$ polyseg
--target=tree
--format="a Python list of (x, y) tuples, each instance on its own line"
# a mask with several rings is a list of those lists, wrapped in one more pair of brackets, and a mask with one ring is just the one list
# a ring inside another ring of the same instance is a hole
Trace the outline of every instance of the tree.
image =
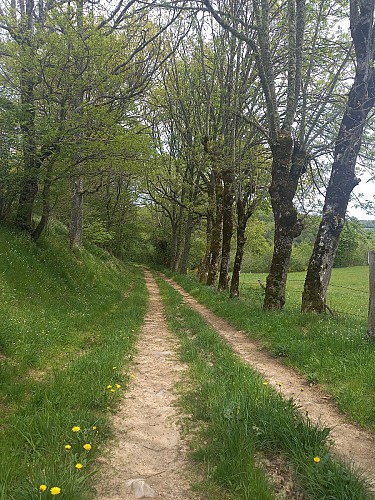
[(350, 28), (354, 46), (356, 66), (354, 81), (348, 96), (347, 105), (335, 143), (334, 157), (331, 174), (325, 200), (322, 219), (317, 236), (307, 272), (302, 300), (302, 311), (306, 312), (315, 311), (320, 313), (325, 311), (325, 300), (338, 243), (344, 224), (347, 207), (352, 190), (360, 182), (355, 173), (356, 162), (361, 146), (361, 139), (368, 115), (375, 105), (375, 68), (374, 64), (375, 54), (375, 31), (374, 18), (375, 0), (350, 0)]
[[(278, 2), (254, 0), (251, 9), (245, 4), (233, 14), (229, 7), (218, 9), (208, 0), (204, 0), (205, 6), (220, 25), (248, 44), (255, 58), (257, 70), (263, 93), (269, 147), (272, 154), (272, 178), (269, 190), (275, 222), (274, 252), (267, 283), (264, 304), (265, 309), (281, 309), (285, 302), (285, 288), (289, 262), (294, 238), (300, 234), (303, 227), (303, 219), (299, 216), (294, 200), (301, 177), (308, 169), (310, 157), (307, 148), (313, 137), (321, 139), (326, 107), (330, 109), (332, 122), (332, 107), (324, 106), (330, 101), (343, 70), (348, 61), (347, 51), (343, 50), (344, 60), (339, 50), (338, 69), (326, 82), (324, 76), (331, 73), (327, 64), (320, 65), (320, 61), (327, 61), (327, 56), (317, 60), (318, 49), (321, 39), (327, 36), (327, 18), (336, 23), (339, 13), (340, 7), (335, 8), (335, 3), (327, 0), (305, 3), (305, 0), (288, 0), (284, 10)], [(316, 94), (314, 88), (323, 74), (323, 92)], [(312, 117), (311, 125), (307, 131), (308, 117)], [(309, 30), (305, 29), (307, 19)]]

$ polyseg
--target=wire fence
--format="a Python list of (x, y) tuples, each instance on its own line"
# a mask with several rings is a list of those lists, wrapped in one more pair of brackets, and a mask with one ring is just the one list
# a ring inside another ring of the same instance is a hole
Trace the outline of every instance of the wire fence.
[[(363, 320), (367, 320), (368, 304), (368, 299), (369, 295), (368, 284), (362, 289), (340, 284), (330, 283), (327, 297), (327, 304), (335, 316), (347, 316)], [(301, 296), (304, 282), (304, 279), (288, 279), (287, 284), (287, 296), (292, 295), (292, 302), (296, 304), (298, 300), (298, 296)], [(249, 280), (243, 279), (240, 286), (240, 292), (246, 297), (246, 292), (250, 289), (257, 292), (257, 295), (264, 295), (264, 284), (257, 279), (253, 279)], [(351, 293), (349, 297), (347, 293), (344, 296), (340, 294), (340, 290)], [(294, 284), (302, 284), (298, 288), (294, 288)]]

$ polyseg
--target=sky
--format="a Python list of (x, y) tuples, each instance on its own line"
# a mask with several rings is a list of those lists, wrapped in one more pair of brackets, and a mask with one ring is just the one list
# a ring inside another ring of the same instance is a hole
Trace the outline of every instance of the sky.
[[(364, 195), (363, 199), (371, 200), (375, 205), (375, 182), (373, 181), (366, 182), (366, 175), (361, 175), (361, 181), (358, 186), (354, 187), (353, 194), (355, 195), (361, 193), (365, 194)], [(375, 219), (375, 208), (369, 213), (360, 208), (355, 208), (356, 201), (354, 200), (349, 204), (348, 211), (348, 215), (355, 217), (361, 220), (368, 220)]]

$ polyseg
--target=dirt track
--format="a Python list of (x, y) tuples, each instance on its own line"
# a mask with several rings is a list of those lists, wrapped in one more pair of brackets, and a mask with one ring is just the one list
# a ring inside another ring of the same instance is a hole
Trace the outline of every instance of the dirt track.
[(189, 489), (190, 482), (188, 478), (189, 468), (184, 447), (177, 424), (178, 416), (175, 406), (174, 385), (178, 382), (181, 373), (185, 368), (179, 361), (175, 353), (176, 341), (171, 338), (163, 314), (163, 306), (157, 286), (150, 273), (145, 271), (146, 281), (150, 298), (149, 308), (137, 347), (138, 354), (135, 358), (134, 378), (119, 411), (113, 418), (112, 426), (115, 434), (115, 440), (110, 443), (104, 457), (100, 459), (100, 473), (96, 481), (97, 498), (101, 500), (118, 500), (140, 498), (153, 498), (183, 500), (194, 498)]
[(239, 356), (262, 374), (269, 383), (274, 386), (287, 398), (293, 398), (301, 408), (301, 411), (307, 411), (310, 419), (332, 429), (330, 435), (334, 443), (334, 450), (341, 458), (352, 463), (364, 473), (365, 477), (371, 481), (375, 492), (375, 437), (373, 433), (367, 432), (348, 422), (344, 415), (339, 411), (332, 401), (331, 397), (316, 386), (310, 387), (304, 378), (285, 366), (265, 351), (255, 342), (251, 341), (245, 333), (235, 329), (226, 321), (218, 317), (204, 306), (200, 304), (181, 287), (171, 280), (163, 276), (166, 281), (179, 291), (188, 305), (200, 313), (205, 320), (222, 336)]
[[(134, 378), (118, 412), (113, 418), (112, 425), (116, 439), (110, 443), (99, 464), (100, 472), (96, 481), (97, 499), (102, 500), (117, 500), (141, 498), (153, 498), (183, 500), (203, 498), (192, 493), (189, 485), (197, 479), (187, 458), (186, 445), (181, 438), (177, 422), (179, 417), (175, 405), (174, 387), (185, 367), (178, 359), (176, 353), (177, 341), (170, 335), (163, 314), (163, 306), (157, 285), (149, 272), (145, 270), (146, 282), (150, 297), (149, 308), (137, 347), (138, 353), (135, 359)], [(228, 343), (239, 356), (262, 374), (266, 380), (287, 398), (293, 397), (304, 412), (308, 412), (310, 419), (332, 429), (331, 436), (334, 442), (334, 450), (342, 458), (353, 463), (375, 484), (375, 437), (348, 422), (331, 401), (330, 397), (315, 386), (310, 387), (305, 379), (286, 367), (262, 349), (256, 342), (252, 342), (244, 332), (238, 331), (199, 303), (173, 281), (163, 276), (165, 280), (181, 293), (186, 303), (201, 314), (204, 318)], [(288, 495), (282, 498), (296, 498)]]

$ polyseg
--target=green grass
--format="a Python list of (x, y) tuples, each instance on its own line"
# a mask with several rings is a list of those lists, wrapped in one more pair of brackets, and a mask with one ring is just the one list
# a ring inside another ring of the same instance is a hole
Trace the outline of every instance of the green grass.
[[(247, 332), (250, 337), (261, 341), (275, 356), (282, 359), (286, 365), (293, 367), (305, 375), (311, 384), (320, 383), (331, 393), (340, 408), (350, 416), (352, 420), (375, 431), (375, 385), (373, 376), (375, 363), (375, 345), (366, 339), (366, 320), (350, 314), (338, 314), (333, 318), (329, 316), (301, 315), (299, 309), (300, 294), (295, 293), (295, 279), (300, 273), (290, 274), (288, 285), (289, 302), (284, 313), (264, 312), (261, 308), (263, 293), (259, 286), (245, 286), (248, 275), (244, 277), (243, 292), (241, 300), (230, 300), (226, 294), (200, 284), (193, 277), (173, 276), (185, 289), (216, 313), (230, 321), (236, 327)], [(359, 311), (361, 305), (353, 305), (355, 299), (351, 295), (343, 296), (344, 285), (350, 288), (364, 288), (364, 278), (367, 268), (334, 269), (333, 282), (337, 286), (330, 289), (331, 303), (344, 308), (346, 303), (349, 308)], [(258, 275), (250, 275), (256, 282)]]
[[(147, 306), (147, 294), (141, 270), (124, 265), (101, 250), (94, 248), (71, 252), (68, 247), (66, 231), (57, 225), (49, 236), (36, 245), (23, 236), (0, 226), (0, 356), (0, 498), (5, 500), (40, 499), (39, 485), (58, 486), (62, 491), (58, 498), (75, 499), (88, 498), (91, 490), (90, 478), (94, 470), (93, 461), (101, 445), (109, 435), (108, 416), (114, 411), (128, 380), (126, 370), (133, 353), (135, 339)], [(83, 444), (92, 444), (91, 451), (84, 451)], [(83, 463), (83, 470), (76, 470), (75, 463)], [(72, 432), (73, 425), (82, 429), (77, 433)], [(67, 444), (73, 446), (69, 451), (63, 447)], [(108, 390), (107, 385), (112, 385), (116, 391)]]
[[(368, 308), (369, 287), (368, 283), (369, 277), (369, 270), (367, 266), (358, 266), (347, 268), (337, 268), (333, 269), (330, 285), (327, 296), (327, 303), (336, 315), (342, 315), (353, 316), (357, 318), (366, 320), (367, 316)], [(267, 274), (245, 273), (241, 273), (240, 290), (242, 296), (257, 301), (261, 307), (263, 296), (258, 280), (266, 284)], [(286, 299), (286, 310), (292, 310), (299, 309), (301, 300), (305, 277), (306, 272), (295, 272), (288, 275)]]
[[(276, 497), (262, 469), (257, 465), (256, 455), (260, 453), (272, 457), (277, 454), (294, 469), (294, 479), (309, 499), (359, 499), (371, 498), (364, 485), (352, 471), (332, 458), (327, 443), (328, 429), (320, 429), (302, 417), (292, 401), (286, 401), (275, 391), (263, 383), (263, 379), (235, 356), (231, 350), (195, 311), (183, 304), (181, 296), (167, 284), (158, 280), (166, 306), (167, 320), (171, 329), (176, 332), (180, 340), (182, 361), (189, 364), (187, 378), (180, 388), (182, 392), (181, 403), (192, 420), (185, 423), (189, 430), (195, 458), (205, 465), (206, 477), (199, 487), (205, 498), (219, 498), (268, 500)], [(315, 464), (314, 457), (320, 457), (320, 462)]]

